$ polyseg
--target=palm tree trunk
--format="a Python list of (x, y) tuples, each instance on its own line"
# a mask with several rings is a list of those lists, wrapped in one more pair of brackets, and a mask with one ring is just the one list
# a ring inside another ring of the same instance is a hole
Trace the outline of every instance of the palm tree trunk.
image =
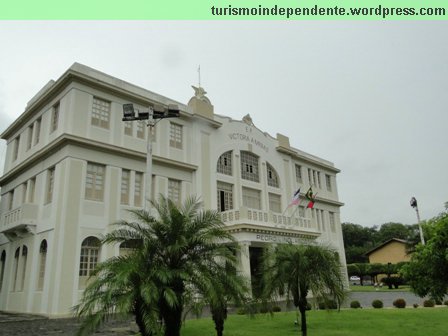
[(165, 326), (165, 336), (180, 336), (180, 332), (182, 319), (182, 307), (173, 307), (169, 309), (164, 310), (162, 313), (163, 318)]
[(151, 336), (152, 334), (150, 331), (146, 330), (146, 326), (143, 320), (142, 312), (143, 310), (141, 299), (138, 298), (135, 303), (135, 307), (134, 311), (135, 319), (137, 325), (142, 336)]
[(301, 315), (301, 326), (302, 336), (307, 336), (307, 332), (306, 315), (306, 303), (304, 307), (300, 306), (299, 308)]
[(226, 305), (218, 305), (215, 307), (211, 307), (212, 318), (214, 322), (217, 335), (218, 336), (223, 336), (224, 324), (227, 317), (227, 309)]

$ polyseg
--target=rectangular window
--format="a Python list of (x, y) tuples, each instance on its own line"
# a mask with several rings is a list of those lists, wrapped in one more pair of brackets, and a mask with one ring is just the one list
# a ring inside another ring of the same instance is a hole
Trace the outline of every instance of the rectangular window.
[(27, 150), (28, 150), (32, 147), (33, 137), (32, 138), (33, 132), (33, 125), (30, 125), (27, 130)]
[(8, 194), (9, 197), (8, 202), (8, 210), (12, 210), (13, 209), (14, 199), (14, 190), (11, 190)]
[(261, 197), (260, 192), (261, 191), (243, 187), (242, 189), (243, 197), (243, 205), (251, 209), (261, 209)]
[(182, 125), (177, 124), (175, 123), (171, 123), (170, 126), (170, 146), (175, 148), (182, 149), (182, 144), (183, 132)]
[(322, 188), (321, 181), (321, 176), (320, 172), (315, 173), (317, 174), (317, 182), (318, 188), (322, 189), (320, 188)]
[(326, 186), (327, 190), (331, 192), (332, 190), (331, 180), (331, 176), (327, 174), (325, 175), (326, 181)]
[(299, 206), (299, 217), (305, 218), (306, 217), (305, 214), (305, 207), (303, 206)]
[(180, 204), (181, 200), (181, 181), (177, 180), (169, 179), (168, 182), (168, 198), (174, 202), (176, 204)]
[(93, 271), (95, 268), (99, 260), (99, 247), (91, 247), (87, 246), (82, 248), (81, 247), (79, 276), (90, 276)]
[(105, 167), (106, 166), (102, 165), (93, 163), (88, 163), (87, 166), (86, 182), (85, 187), (85, 198), (90, 200), (103, 201), (104, 191)]
[(134, 135), (133, 134), (133, 123), (130, 121), (125, 121), (124, 124), (124, 134), (130, 136)]
[(146, 126), (144, 121), (138, 121), (137, 124), (137, 137), (141, 139), (144, 139), (145, 137), (145, 126)]
[(259, 182), (259, 180), (258, 157), (255, 155), (249, 152), (242, 151), (241, 154), (241, 177), (244, 179), (256, 182)]
[(52, 201), (54, 185), (54, 179), (55, 169), (54, 167), (50, 169), (49, 168), (48, 173), (46, 199), (46, 203), (50, 203)]
[(12, 159), (13, 161), (17, 160), (18, 156), (19, 149), (20, 137), (19, 135), (14, 141), (13, 144), (13, 148)]
[(27, 182), (25, 182), (24, 184), (23, 182), (22, 191), (22, 204), (25, 203), (26, 203), (27, 199)]
[(219, 211), (225, 211), (233, 209), (233, 186), (230, 184), (221, 182), (217, 182), (217, 203), (218, 201), (217, 207)]
[(295, 166), (295, 170), (296, 180), (297, 182), (302, 183), (302, 168), (301, 166), (296, 164)]
[(142, 206), (143, 192), (143, 173), (139, 172), (136, 172), (135, 174), (134, 193), (134, 206), (138, 206), (138, 207)]
[(313, 186), (312, 170), (308, 168), (308, 173), (309, 185), (312, 186)]
[(99, 98), (94, 97), (93, 101), (92, 112), (92, 116), (91, 123), (92, 125), (104, 128), (109, 129), (110, 112), (111, 104), (110, 102)]
[(330, 228), (332, 232), (336, 232), (335, 221), (335, 214), (333, 212), (329, 212), (329, 218)]
[(59, 102), (53, 106), (52, 116), (51, 121), (50, 133), (54, 132), (57, 128), (58, 126), (60, 104)]
[(269, 193), (269, 209), (273, 212), (277, 213), (281, 213), (282, 212), (281, 207), (281, 196), (276, 194)]
[(123, 169), (122, 171), (121, 188), (121, 204), (123, 204), (128, 205), (129, 203), (130, 182), (130, 171), (128, 170)]
[(322, 227), (322, 231), (323, 229), (325, 232), (326, 228), (325, 222), (324, 211), (322, 210), (318, 210), (318, 213), (320, 213), (320, 218)]
[(36, 120), (34, 126), (34, 135), (35, 141), (34, 139), (34, 144), (38, 144), (40, 139), (41, 120), (41, 119), (42, 118), (40, 118)]
[(29, 196), (28, 200), (31, 204), (32, 203), (34, 202), (35, 194), (35, 187), (36, 179), (35, 177), (31, 179), (30, 178), (29, 185)]

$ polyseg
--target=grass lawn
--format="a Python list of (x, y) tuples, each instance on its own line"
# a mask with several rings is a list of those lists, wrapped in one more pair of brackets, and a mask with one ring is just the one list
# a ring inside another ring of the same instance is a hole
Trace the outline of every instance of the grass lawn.
[(350, 285), (350, 290), (356, 292), (378, 292), (376, 291), (383, 292), (391, 292), (389, 293), (398, 292), (406, 292), (410, 291), (410, 290), (409, 286), (401, 286), (397, 289), (389, 289), (388, 286), (384, 286), (381, 288), (378, 287), (377, 289), (372, 285), (366, 285), (362, 286), (358, 285)]
[[(439, 308), (377, 309), (351, 309), (338, 311), (311, 311), (307, 313), (308, 336), (375, 336), (382, 335), (405, 336), (444, 336), (448, 335), (447, 327), (448, 307)], [(243, 315), (230, 315), (225, 324), (224, 336), (277, 336), (300, 335), (300, 328), (294, 324), (297, 315), (293, 312), (279, 312), (272, 316), (268, 314), (258, 314), (253, 318)], [(196, 320), (187, 320), (181, 332), (181, 336), (216, 336), (214, 325), (210, 317)]]

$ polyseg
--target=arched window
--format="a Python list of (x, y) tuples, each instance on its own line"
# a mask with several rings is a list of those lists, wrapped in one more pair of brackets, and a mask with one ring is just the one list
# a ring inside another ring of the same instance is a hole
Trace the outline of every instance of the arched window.
[(279, 180), (278, 175), (274, 168), (268, 163), (266, 163), (267, 173), (267, 181), (269, 186), (276, 187), (278, 188), (279, 186)]
[(2, 289), (3, 280), (4, 276), (4, 273), (6, 261), (6, 253), (4, 249), (1, 254), (0, 261), (0, 292)]
[(40, 245), (39, 252), (40, 259), (39, 272), (38, 279), (37, 290), (41, 290), (43, 289), (45, 274), (46, 265), (47, 249), (47, 242), (44, 238), (41, 243)]
[(244, 179), (252, 181), (259, 182), (259, 174), (258, 157), (255, 155), (249, 152), (241, 151), (241, 177)]
[(119, 249), (119, 255), (122, 256), (126, 256), (130, 254), (137, 248), (140, 246), (141, 246), (141, 240), (134, 239), (132, 240), (126, 241), (121, 243)]
[(13, 270), (14, 278), (12, 290), (15, 291), (16, 291), (17, 282), (19, 266), (20, 247), (18, 247), (15, 252), (14, 257), (14, 261)]
[(24, 287), (26, 271), (27, 259), (28, 249), (26, 245), (23, 245), (22, 248), (22, 258), (21, 262), (22, 266), (22, 271), (21, 273), (19, 290), (22, 291), (23, 291)]
[(100, 246), (100, 242), (98, 238), (90, 236), (86, 238), (82, 243), (81, 247), (80, 262), (79, 276), (90, 276), (97, 264), (99, 259)]
[(232, 175), (232, 151), (230, 151), (223, 153), (219, 158), (217, 164), (217, 172), (220, 173), (228, 175)]

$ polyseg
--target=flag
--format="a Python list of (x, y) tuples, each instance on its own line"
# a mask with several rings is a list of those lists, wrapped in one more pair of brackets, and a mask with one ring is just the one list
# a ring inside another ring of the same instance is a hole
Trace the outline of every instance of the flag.
[(310, 187), (305, 195), (306, 198), (309, 202), (307, 206), (307, 208), (308, 208), (312, 209), (314, 205), (315, 201), (316, 195), (314, 195), (311, 187)]
[(292, 199), (289, 205), (288, 204), (288, 208), (295, 205), (299, 205), (300, 201), (300, 187), (294, 194)]

